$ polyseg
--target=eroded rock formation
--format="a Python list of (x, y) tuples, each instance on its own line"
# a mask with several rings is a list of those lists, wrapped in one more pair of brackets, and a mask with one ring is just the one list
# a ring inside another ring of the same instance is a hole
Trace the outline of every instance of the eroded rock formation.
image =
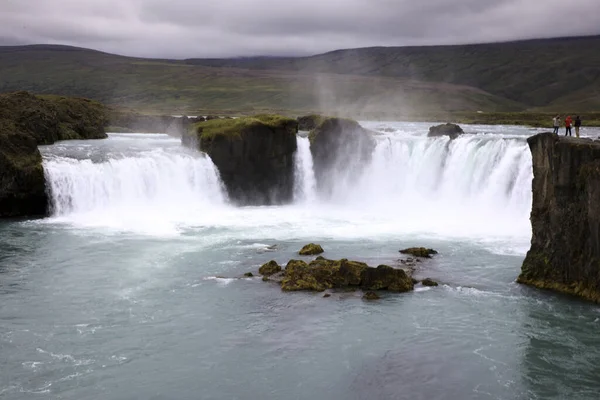
[(257, 116), (234, 119), (218, 119), (201, 122), (192, 126), (188, 132), (181, 139), (185, 145), (196, 148), (208, 154), (218, 169), (231, 200), (242, 205), (260, 205), (279, 204), (292, 201), (294, 182), (294, 154), (297, 148), (296, 135), (298, 131), (298, 124), (296, 120), (275, 115), (257, 115)]
[(70, 98), (55, 96), (36, 96), (26, 92), (16, 92), (0, 95), (0, 217), (34, 216), (43, 215), (47, 212), (48, 204), (42, 158), (37, 146), (41, 144), (51, 144), (58, 140), (79, 139), (94, 139), (105, 138), (106, 110), (102, 104), (85, 99)]
[(356, 180), (364, 170), (365, 165), (369, 165), (375, 145), (375, 140), (371, 131), (364, 128), (354, 120), (338, 118), (325, 118), (309, 133), (310, 147), (313, 158), (314, 173), (320, 193), (329, 193), (336, 180)]
[(600, 143), (591, 140), (560, 137), (549, 133), (542, 133), (527, 139), (533, 158), (533, 201), (531, 214), (532, 234), (531, 247), (523, 263), (518, 282), (538, 287), (576, 295), (596, 302), (600, 301)]

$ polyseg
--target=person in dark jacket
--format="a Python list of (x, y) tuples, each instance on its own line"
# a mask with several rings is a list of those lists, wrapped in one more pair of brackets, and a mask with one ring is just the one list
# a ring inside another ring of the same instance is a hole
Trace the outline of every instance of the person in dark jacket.
[(581, 124), (581, 120), (579, 116), (576, 116), (575, 123), (574, 121), (575, 131), (576, 137), (578, 138), (581, 136), (579, 135)]
[(565, 128), (566, 128), (565, 132), (565, 136), (572, 136), (571, 132), (572, 120), (571, 116), (570, 115), (566, 117), (565, 122)]

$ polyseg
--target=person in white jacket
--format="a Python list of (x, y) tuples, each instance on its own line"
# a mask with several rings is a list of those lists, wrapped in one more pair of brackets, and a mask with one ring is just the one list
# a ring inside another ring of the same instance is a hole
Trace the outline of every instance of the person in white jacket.
[(554, 134), (558, 134), (558, 132), (560, 125), (560, 117), (558, 114), (554, 119), (553, 117), (553, 122)]

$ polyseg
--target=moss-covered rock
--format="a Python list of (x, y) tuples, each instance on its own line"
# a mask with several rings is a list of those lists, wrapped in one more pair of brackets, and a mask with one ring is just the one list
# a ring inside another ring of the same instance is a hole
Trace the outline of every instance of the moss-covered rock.
[(260, 274), (264, 276), (269, 276), (277, 273), (281, 271), (282, 271), (282, 267), (278, 265), (276, 261), (272, 260), (262, 265), (259, 269), (259, 274)]
[(267, 205), (284, 203), (292, 201), (294, 184), (294, 154), (297, 148), (296, 137), (298, 130), (298, 124), (296, 120), (276, 115), (255, 115), (257, 116), (234, 119), (216, 119), (194, 124), (182, 139), (184, 144), (207, 153), (217, 167), (229, 194), (230, 199), (239, 204)]
[(311, 243), (302, 247), (302, 248), (299, 252), (300, 255), (315, 255), (320, 254), (324, 252), (323, 248), (318, 244)]
[(316, 128), (326, 117), (320, 115), (312, 114), (313, 115), (302, 116), (297, 118), (299, 126), (299, 130), (310, 131)]
[(415, 257), (427, 258), (431, 258), (431, 255), (439, 254), (436, 250), (428, 248), (422, 247), (413, 247), (405, 249), (398, 251), (403, 254), (407, 254), (411, 255)]
[(320, 123), (309, 133), (310, 147), (313, 158), (313, 166), (318, 188), (321, 194), (331, 194), (331, 188), (335, 186), (335, 180), (355, 181), (360, 178), (365, 166), (370, 162), (375, 145), (375, 140), (372, 133), (353, 120), (327, 117), (322, 119)]
[(365, 292), (362, 298), (365, 300), (376, 300), (380, 299), (380, 296), (376, 293), (372, 291)]
[(36, 140), (31, 136), (19, 130), (9, 121), (0, 119), (0, 217), (33, 216), (46, 214), (48, 200), (45, 187), (45, 181), (41, 155), (38, 150)]
[(414, 286), (411, 277), (407, 275), (405, 271), (401, 269), (396, 269), (386, 265), (381, 265), (376, 268), (369, 268), (362, 271), (361, 280), (361, 287), (368, 290), (387, 290), (397, 292), (404, 292), (413, 290)]
[(308, 264), (300, 260), (290, 260), (285, 269), (281, 283), (283, 291), (296, 291), (300, 290), (315, 291), (323, 291), (329, 289), (338, 289), (361, 288), (368, 290), (386, 290), (400, 292), (412, 290), (414, 285), (411, 278), (402, 270), (384, 266), (373, 268), (364, 263), (345, 259), (336, 260), (323, 259), (314, 260)]
[(0, 95), (0, 217), (32, 216), (43, 215), (47, 212), (48, 205), (42, 159), (37, 146), (41, 144), (51, 144), (58, 140), (77, 139), (93, 139), (106, 137), (104, 130), (106, 118), (104, 105), (84, 99), (67, 98), (56, 96), (36, 96), (24, 91)]
[(421, 283), (424, 287), (425, 286), (433, 287), (438, 286), (438, 283), (435, 281), (429, 278), (426, 278), (421, 281)]
[(452, 139), (455, 139), (460, 135), (464, 133), (463, 129), (458, 125), (450, 123), (438, 125), (429, 128), (428, 137), (448, 136)]

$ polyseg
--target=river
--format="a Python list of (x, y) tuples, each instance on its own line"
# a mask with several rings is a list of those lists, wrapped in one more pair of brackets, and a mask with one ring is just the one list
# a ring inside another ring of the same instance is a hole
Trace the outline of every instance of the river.
[[(217, 171), (209, 158), (180, 146), (178, 139), (158, 134), (110, 134), (107, 140), (61, 142), (41, 148), (53, 202), (52, 216), (43, 219), (0, 221), (0, 399), (567, 399), (597, 399), (600, 392), (600, 307), (568, 297), (521, 286), (514, 283), (530, 241), (531, 157), (525, 139), (537, 131), (515, 126), (465, 126), (469, 134), (455, 140), (426, 138), (428, 123), (364, 122), (379, 133), (372, 161), (359, 176), (339, 168), (326, 195), (317, 191), (308, 139), (298, 136), (294, 204), (269, 207), (235, 207), (229, 204)], [(425, 245), (439, 251), (435, 258), (418, 263), (416, 278), (432, 277), (442, 285), (403, 294), (384, 293), (380, 301), (363, 301), (360, 292), (333, 293), (328, 299), (321, 293), (283, 293), (275, 284), (241, 276), (272, 259), (284, 265), (307, 242), (321, 243), (328, 258), (348, 258), (376, 264), (400, 265), (400, 248)]]

